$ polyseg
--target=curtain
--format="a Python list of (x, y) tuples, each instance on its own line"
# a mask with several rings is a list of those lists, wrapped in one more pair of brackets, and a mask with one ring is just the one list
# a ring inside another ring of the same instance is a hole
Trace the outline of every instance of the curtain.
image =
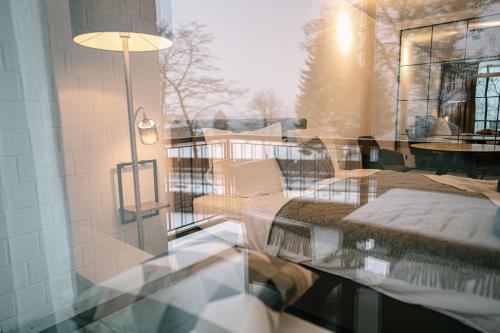
[(475, 98), (476, 86), (479, 62), (457, 62), (453, 63), (446, 63), (441, 65), (441, 73), (438, 116), (449, 116), (449, 121), (452, 132), (457, 132), (474, 133), (475, 111)]

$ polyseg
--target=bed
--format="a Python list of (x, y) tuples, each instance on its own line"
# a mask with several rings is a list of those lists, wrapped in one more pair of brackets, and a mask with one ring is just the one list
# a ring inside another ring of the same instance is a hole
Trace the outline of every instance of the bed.
[[(253, 198), (233, 198), (232, 211), (228, 211), (228, 216), (243, 222), (246, 230), (246, 246), (295, 262), (350, 279), (405, 302), (422, 305), (453, 317), (483, 332), (498, 332), (500, 320), (500, 247), (499, 234), (495, 233), (499, 222), (498, 208), (488, 199), (477, 195), (463, 195), (460, 191), (434, 182), (421, 175), (397, 175), (393, 172), (384, 171), (367, 177), (356, 177), (324, 181), (302, 196), (291, 198), (279, 193)], [(368, 189), (360, 190), (363, 185), (402, 177), (409, 187), (394, 187), (377, 196)], [(208, 196), (195, 201), (195, 210), (204, 209), (216, 202), (222, 206), (222, 196)], [(411, 185), (416, 180), (428, 186), (441, 187), (439, 192), (422, 190), (421, 184), (416, 191)], [(342, 218), (318, 209), (318, 205), (340, 210)], [(398, 207), (389, 206), (396, 198), (399, 203)], [(315, 197), (320, 200), (320, 204), (308, 200)], [(331, 192), (336, 193), (328, 199)]]
[[(318, 177), (307, 177), (306, 186), (294, 187), (294, 180), (285, 175), (297, 174), (297, 163), (279, 161), (279, 154), (274, 154), (286, 181), (282, 191), (265, 191), (252, 196), (218, 193), (205, 195), (194, 199), (194, 211), (206, 216), (215, 215), (224, 216), (243, 222), (246, 231), (245, 246), (257, 250), (358, 282), (396, 299), (413, 304), (417, 304), (450, 316), (475, 329), (485, 332), (500, 332), (500, 215), (497, 203), (483, 194), (458, 187), (424, 175), (375, 170), (338, 171), (333, 167), (325, 167), (329, 159), (324, 153), (331, 150), (323, 144), (319, 154), (316, 141), (315, 148), (298, 145), (309, 161), (313, 150), (314, 167), (321, 171)], [(307, 166), (301, 165), (298, 174), (307, 174)], [(491, 191), (492, 184), (484, 182), (484, 192)]]

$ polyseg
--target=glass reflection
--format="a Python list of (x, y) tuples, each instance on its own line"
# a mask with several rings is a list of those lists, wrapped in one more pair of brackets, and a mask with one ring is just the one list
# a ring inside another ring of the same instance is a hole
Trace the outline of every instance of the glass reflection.
[[(489, 200), (473, 195), (461, 195), (439, 192), (419, 191), (395, 188), (365, 203), (349, 202), (348, 214), (342, 212), (343, 220), (333, 218), (329, 227), (318, 222), (302, 225), (303, 232), (293, 229), (304, 237), (305, 244), (309, 244), (306, 237), (311, 237), (311, 252), (303, 247), (290, 248), (285, 244), (280, 244), (290, 257), (290, 251), (306, 256), (311, 255), (312, 265), (333, 271), (368, 283), (374, 279), (382, 283), (381, 277), (386, 278), (384, 284), (403, 282), (415, 288), (432, 288), (441, 292), (451, 293), (448, 297), (468, 299), (470, 308), (482, 308), (482, 298), (498, 301), (500, 297), (500, 291), (497, 283), (500, 276), (496, 263), (498, 256), (498, 238), (492, 234), (492, 230), (498, 229), (499, 219), (498, 209)], [(287, 229), (285, 220), (277, 219), (274, 226)], [(360, 186), (345, 187), (359, 194)], [(331, 200), (339, 204), (338, 209), (344, 209), (343, 201)], [(467, 298), (472, 294), (482, 297), (474, 300)], [(452, 309), (461, 302), (447, 304)], [(389, 292), (398, 295), (399, 291), (393, 290)], [(469, 207), (475, 207), (473, 214)], [(312, 195), (306, 200), (314, 200)], [(271, 243), (278, 238), (270, 238)]]
[[(224, 245), (245, 247), (301, 264), (326, 275), (327, 283), (314, 285), (315, 293), (332, 299), (322, 308), (317, 298), (307, 304), (309, 312), (327, 314), (334, 323), (351, 318), (338, 326), (358, 333), (378, 329), (400, 331), (431, 331), (440, 326), (413, 307), (405, 315), (378, 307), (398, 297), (397, 310), (411, 303), (424, 305), (434, 317), (449, 319), (452, 333), (473, 327), (488, 332), (498, 332), (499, 262), (498, 181), (500, 174), (500, 2), (496, 0), (315, 0), (232, 0), (230, 6), (221, 0), (61, 1), (27, 1), (3, 0), (0, 15), (0, 332), (39, 331), (82, 315), (58, 331), (162, 329), (164, 309), (174, 295), (184, 299), (183, 306), (200, 315), (190, 291), (213, 290), (226, 266), (213, 257), (227, 248), (199, 249), (201, 253), (175, 251), (173, 238), (181, 239), (184, 246), (216, 240)], [(120, 54), (80, 48), (71, 37), (87, 25), (114, 23), (158, 33), (174, 41), (172, 49), (131, 55), (133, 100), (126, 97)], [(125, 109), (131, 104), (145, 106), (157, 123), (159, 144), (137, 147), (141, 161), (157, 161), (158, 170), (141, 165), (141, 188), (136, 188), (128, 171), (118, 180), (117, 164), (128, 163), (130, 148)], [(237, 252), (220, 260), (239, 263), (233, 287), (246, 296), (262, 292), (262, 284), (249, 285), (248, 266)], [(139, 191), (149, 213), (142, 227), (134, 222), (124, 223), (119, 219)], [(140, 303), (152, 303), (111, 314), (108, 302)], [(208, 284), (182, 283), (206, 268)], [(367, 301), (369, 310), (361, 314), (350, 308)], [(170, 294), (167, 275), (179, 273)], [(92, 323), (94, 314), (116, 320)], [(235, 232), (228, 223), (242, 228)], [(218, 227), (216, 235), (205, 235)]]

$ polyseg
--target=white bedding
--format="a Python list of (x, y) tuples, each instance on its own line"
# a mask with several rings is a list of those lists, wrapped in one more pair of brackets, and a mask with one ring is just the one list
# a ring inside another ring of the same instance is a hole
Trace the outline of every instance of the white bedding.
[(282, 192), (278, 192), (273, 194), (251, 198), (220, 196), (222, 195), (208, 195), (194, 199), (194, 211), (197, 216), (202, 216), (205, 218), (209, 218), (213, 216), (224, 216), (229, 219), (234, 219), (244, 222), (246, 246), (256, 250), (265, 251), (267, 236), (270, 230), (274, 217), (278, 212), (280, 208), (291, 199)]
[[(345, 269), (335, 265), (335, 262), (324, 263), (320, 238), (328, 238), (330, 246), (326, 251), (331, 253), (331, 241), (336, 236), (320, 227), (314, 227), (313, 233), (317, 238), (312, 253), (313, 258), (301, 257), (278, 248), (266, 245), (274, 218), (279, 211), (295, 194), (274, 193), (275, 194), (251, 198), (222, 198), (211, 196), (196, 199), (194, 208), (198, 211), (206, 210), (202, 205), (208, 202), (217, 207), (225, 206), (227, 215), (245, 223), (247, 246), (252, 249), (263, 251), (294, 262), (300, 263), (353, 280), (404, 302), (421, 305), (446, 314), (483, 332), (500, 332), (500, 301), (468, 293), (422, 286), (405, 282), (384, 276), (384, 270), (383, 263), (367, 263), (363, 269)], [(467, 228), (466, 220), (463, 218), (462, 228), (458, 230), (447, 230), (445, 226), (437, 231), (442, 232), (442, 237), (454, 239), (461, 238), (472, 244), (485, 244), (493, 248), (500, 248), (500, 239), (492, 237), (487, 228), (471, 234), (471, 227)], [(379, 170), (361, 170), (345, 172), (338, 177), (324, 180), (314, 185), (316, 188), (327, 185), (344, 178), (369, 176)], [(375, 219), (380, 222), (373, 210), (374, 206), (387, 205), (381, 195), (381, 201), (377, 204), (377, 198), (358, 212), (366, 219)], [(420, 232), (431, 232), (435, 234), (437, 230), (425, 230), (427, 224), (423, 223), (418, 228), (424, 228)], [(445, 216), (449, 211), (439, 215), (446, 221)], [(419, 214), (418, 208), (410, 214)], [(395, 195), (402, 194), (393, 192), (389, 195)], [(466, 218), (474, 218), (469, 213)], [(406, 204), (412, 203), (410, 197)]]
[[(453, 194), (403, 189), (392, 189), (346, 216), (345, 220), (355, 221), (388, 229), (392, 229), (424, 235), (437, 239), (461, 243), (465, 245), (486, 247), (500, 251), (500, 238), (492, 233), (495, 221), (495, 216), (477, 220), (477, 216), (482, 216), (482, 211), (490, 205), (486, 198), (478, 198)], [(476, 219), (475, 223), (470, 223)]]
[(449, 185), (462, 190), (474, 193), (480, 193), (487, 197), (496, 205), (500, 208), (500, 194), (497, 190), (497, 181), (491, 181), (460, 177), (449, 175), (424, 175), (428, 178), (438, 183)]
[(367, 177), (381, 170), (370, 170), (360, 169), (358, 170), (343, 171), (337, 174), (336, 178), (325, 179), (315, 184), (303, 192), (293, 192), (291, 191), (274, 193), (269, 195), (259, 196), (251, 198), (219, 195), (207, 195), (193, 199), (194, 214), (201, 219), (206, 219), (215, 216), (223, 216), (230, 219), (235, 219), (244, 222), (247, 232), (248, 246), (252, 249), (266, 251), (267, 238), (274, 218), (283, 205), (293, 198), (308, 193), (323, 186), (326, 186), (338, 180), (353, 177)]

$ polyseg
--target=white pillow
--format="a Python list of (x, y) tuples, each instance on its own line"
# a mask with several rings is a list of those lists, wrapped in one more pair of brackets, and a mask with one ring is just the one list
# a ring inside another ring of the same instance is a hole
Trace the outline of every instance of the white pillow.
[[(282, 128), (281, 123), (278, 122), (269, 126), (253, 131), (235, 132), (228, 130), (223, 130), (211, 128), (203, 128), (202, 130), (204, 134), (205, 138), (207, 142), (211, 141), (211, 138), (215, 136), (229, 135), (234, 136), (253, 136), (251, 135), (260, 136), (267, 136), (276, 137), (276, 140), (270, 140), (273, 141), (281, 141), (282, 135)], [(219, 140), (221, 138), (215, 138), (215, 140)]]
[[(283, 133), (281, 123), (277, 123), (254, 131), (234, 132), (227, 130), (222, 130), (211, 128), (204, 128), (202, 129), (206, 142), (209, 146), (211, 162), (217, 159), (228, 159), (230, 156), (224, 156), (224, 141), (224, 136), (226, 136), (230, 139), (239, 139), (239, 137), (250, 136), (266, 136), (265, 141), (281, 142)], [(274, 157), (274, 148), (270, 145), (262, 147), (262, 156), (256, 156), (262, 158), (270, 158)], [(250, 156), (242, 158), (250, 158)], [(251, 157), (255, 159), (255, 156)]]
[(215, 194), (243, 197), (252, 197), (266, 195), (283, 191), (282, 175), (277, 162), (275, 158), (269, 159), (246, 161), (241, 160), (237, 161), (232, 160), (214, 161), (213, 166), (213, 173), (207, 172), (207, 179), (213, 186)]

